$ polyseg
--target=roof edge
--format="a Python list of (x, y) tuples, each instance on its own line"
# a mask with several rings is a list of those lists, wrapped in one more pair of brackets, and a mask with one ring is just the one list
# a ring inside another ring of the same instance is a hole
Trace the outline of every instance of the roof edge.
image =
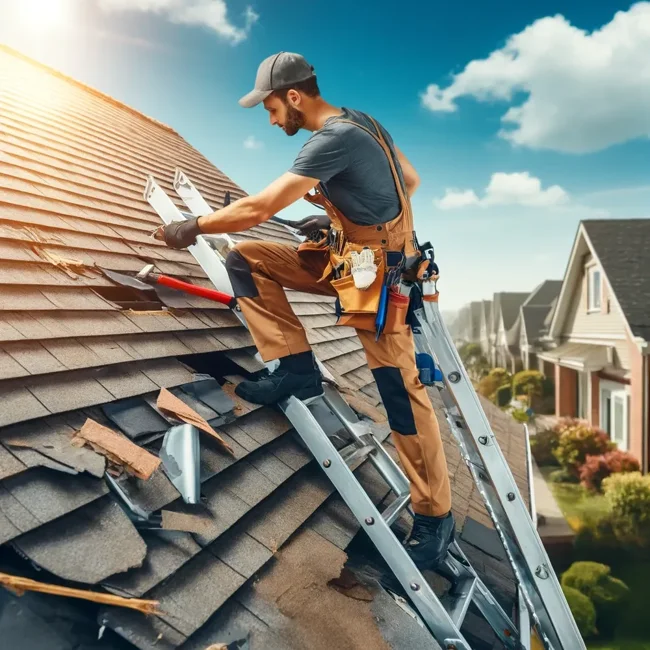
[(118, 107), (123, 108), (143, 119), (182, 138), (180, 134), (170, 126), (152, 117), (145, 114), (131, 106), (101, 91), (55, 69), (5, 44), (0, 43), (0, 50), (39, 68), (56, 77), (74, 85)]

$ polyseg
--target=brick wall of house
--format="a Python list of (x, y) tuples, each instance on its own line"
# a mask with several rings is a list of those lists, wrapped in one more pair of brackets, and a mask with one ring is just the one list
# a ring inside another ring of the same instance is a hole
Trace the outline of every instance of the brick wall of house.
[(577, 371), (557, 365), (555, 365), (555, 372), (556, 417), (576, 417), (577, 387)]
[(590, 422), (591, 426), (600, 427), (600, 379), (597, 372), (591, 372), (591, 399)]

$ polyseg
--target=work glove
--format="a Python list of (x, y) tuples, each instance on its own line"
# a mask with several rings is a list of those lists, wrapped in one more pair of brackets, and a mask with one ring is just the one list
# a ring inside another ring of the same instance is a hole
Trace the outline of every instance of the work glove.
[(292, 224), (303, 236), (307, 237), (311, 234), (324, 229), (329, 229), (331, 224), (329, 216), (325, 213), (325, 214), (312, 215), (304, 218)]
[(164, 241), (168, 247), (176, 249), (184, 249), (196, 243), (196, 239), (198, 235), (202, 234), (198, 224), (198, 217), (193, 218), (180, 221), (175, 221), (169, 224), (162, 226), (155, 231), (154, 237)]

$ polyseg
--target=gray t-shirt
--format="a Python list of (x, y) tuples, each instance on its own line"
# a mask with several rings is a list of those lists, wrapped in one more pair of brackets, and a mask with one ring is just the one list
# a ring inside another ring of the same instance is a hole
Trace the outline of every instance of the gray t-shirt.
[[(372, 136), (363, 129), (352, 124), (338, 122), (330, 118), (320, 130), (314, 132), (302, 148), (289, 171), (299, 175), (320, 179), (326, 197), (352, 222), (362, 225), (373, 225), (390, 221), (398, 215), (400, 207), (398, 196), (388, 160), (382, 148)], [(344, 118), (372, 127), (363, 113), (343, 108)], [(392, 149), (393, 141), (382, 126), (382, 134)]]

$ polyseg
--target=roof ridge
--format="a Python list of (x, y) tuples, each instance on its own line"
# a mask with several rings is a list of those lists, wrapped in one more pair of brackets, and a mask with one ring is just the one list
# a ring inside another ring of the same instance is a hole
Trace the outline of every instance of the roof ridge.
[(0, 51), (3, 51), (30, 64), (40, 68), (50, 74), (76, 86), (118, 107), (123, 108), (143, 119), (176, 135), (182, 138), (180, 134), (170, 126), (146, 114), (106, 93), (99, 90), (72, 77), (5, 44), (0, 43)]

